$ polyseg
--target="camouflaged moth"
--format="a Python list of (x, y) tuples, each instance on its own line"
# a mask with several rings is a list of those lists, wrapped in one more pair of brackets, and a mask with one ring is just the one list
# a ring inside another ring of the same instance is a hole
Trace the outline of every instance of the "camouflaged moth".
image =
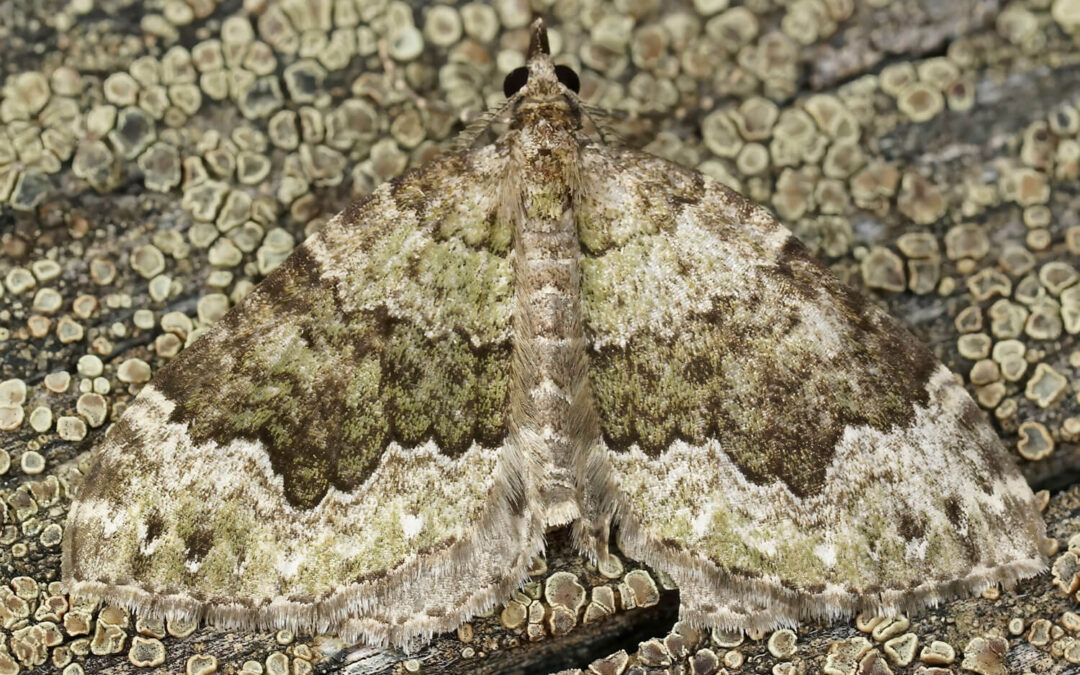
[(1030, 489), (978, 408), (948, 370), (898, 322), (833, 277), (768, 211), (701, 174), (642, 152), (609, 145), (586, 131), (587, 110), (575, 93), (576, 75), (550, 60), (543, 23), (536, 22), (526, 67), (507, 78), (506, 131), (491, 144), (447, 154), (379, 189), (334, 218), (203, 336), (160, 371), (108, 433), (71, 510), (63, 547), (63, 576), (71, 591), (153, 614), (239, 627), (327, 631), (377, 644), (413, 644), (508, 599), (543, 546), (546, 529), (569, 524), (581, 553), (604, 562), (612, 531), (623, 553), (667, 574), (680, 587), (682, 619), (724, 629), (765, 629), (809, 619), (906, 610), (1035, 574), (1044, 568), (1044, 529)]

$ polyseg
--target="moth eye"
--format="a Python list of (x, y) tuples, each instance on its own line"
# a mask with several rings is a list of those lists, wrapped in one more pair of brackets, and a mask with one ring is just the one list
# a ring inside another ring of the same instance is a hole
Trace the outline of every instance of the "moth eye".
[(560, 83), (575, 93), (578, 93), (580, 89), (580, 81), (576, 72), (570, 67), (563, 65), (556, 65), (555, 68), (556, 75)]
[(528, 77), (528, 71), (527, 67), (518, 67), (509, 73), (505, 78), (503, 86), (505, 96), (509, 98), (518, 92), (527, 83)]

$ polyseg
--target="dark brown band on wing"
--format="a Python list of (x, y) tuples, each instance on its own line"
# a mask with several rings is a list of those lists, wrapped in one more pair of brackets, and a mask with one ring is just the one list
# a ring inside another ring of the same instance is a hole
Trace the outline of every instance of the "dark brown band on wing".
[(510, 344), (474, 346), (467, 335), (456, 333), (431, 338), (410, 322), (391, 318), (384, 307), (350, 313), (344, 310), (332, 287), (320, 278), (317, 263), (302, 246), (253, 292), (250, 297), (158, 373), (152, 385), (175, 405), (169, 421), (186, 424), (193, 442), (227, 444), (234, 439), (258, 440), (266, 449), (273, 468), (283, 479), (288, 502), (303, 509), (317, 505), (331, 485), (348, 492), (368, 479), (389, 443), (411, 449), (432, 439), (444, 454), (457, 457), (475, 443), (487, 447), (499, 447), (505, 434)]
[[(640, 332), (625, 347), (609, 346), (590, 354), (590, 372), (606, 444), (619, 453), (634, 445), (655, 458), (678, 439), (697, 446), (714, 438), (747, 478), (758, 485), (780, 481), (801, 498), (819, 493), (846, 426), (866, 425), (882, 431), (911, 424), (915, 408), (929, 401), (928, 383), (939, 363), (932, 353), (894, 319), (844, 284), (809, 256), (794, 237), (782, 249), (774, 265), (760, 268), (748, 296), (716, 294), (710, 311), (688, 316), (671, 339)], [(827, 354), (808, 329), (806, 339), (799, 339), (804, 319), (800, 307), (820, 304), (821, 310), (842, 318), (840, 340), (844, 348)]]

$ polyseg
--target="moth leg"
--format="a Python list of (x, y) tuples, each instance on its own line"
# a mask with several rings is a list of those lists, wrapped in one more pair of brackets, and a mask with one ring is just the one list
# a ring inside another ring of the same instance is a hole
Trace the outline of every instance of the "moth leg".
[(591, 561), (597, 564), (600, 569), (610, 569), (612, 565), (618, 565), (613, 556), (610, 549), (611, 538), (612, 516), (608, 514), (591, 517), (582, 517), (575, 521), (572, 531), (572, 538), (575, 548), (583, 555)]

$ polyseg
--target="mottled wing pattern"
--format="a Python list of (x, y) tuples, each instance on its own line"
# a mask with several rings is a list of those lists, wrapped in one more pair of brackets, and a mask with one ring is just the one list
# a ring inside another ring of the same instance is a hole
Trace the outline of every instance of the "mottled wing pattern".
[(514, 467), (522, 463), (505, 456), (513, 288), (510, 226), (495, 216), (505, 156), (493, 147), (466, 156), (449, 156), (382, 188), (335, 219), (298, 249), (239, 305), (155, 376), (98, 448), (70, 515), (64, 545), (64, 575), (74, 591), (162, 614), (210, 619), (220, 624), (282, 626), (311, 630), (337, 629), (347, 636), (394, 643), (448, 628), (505, 596), (521, 578), (529, 557), (542, 543)]
[(582, 288), (589, 369), (607, 462), (594, 463), (593, 501), (615, 513), (624, 552), (669, 573), (680, 586), (683, 616), (716, 625), (765, 628), (807, 617), (925, 604), (947, 594), (1032, 575), (1044, 565), (1039, 549), (1045, 531), (1032, 505), (1033, 495), (975, 404), (946, 368), (897, 321), (840, 282), (765, 210), (700, 174), (634, 151), (589, 146), (583, 153), (585, 187), (575, 209), (583, 247)]

